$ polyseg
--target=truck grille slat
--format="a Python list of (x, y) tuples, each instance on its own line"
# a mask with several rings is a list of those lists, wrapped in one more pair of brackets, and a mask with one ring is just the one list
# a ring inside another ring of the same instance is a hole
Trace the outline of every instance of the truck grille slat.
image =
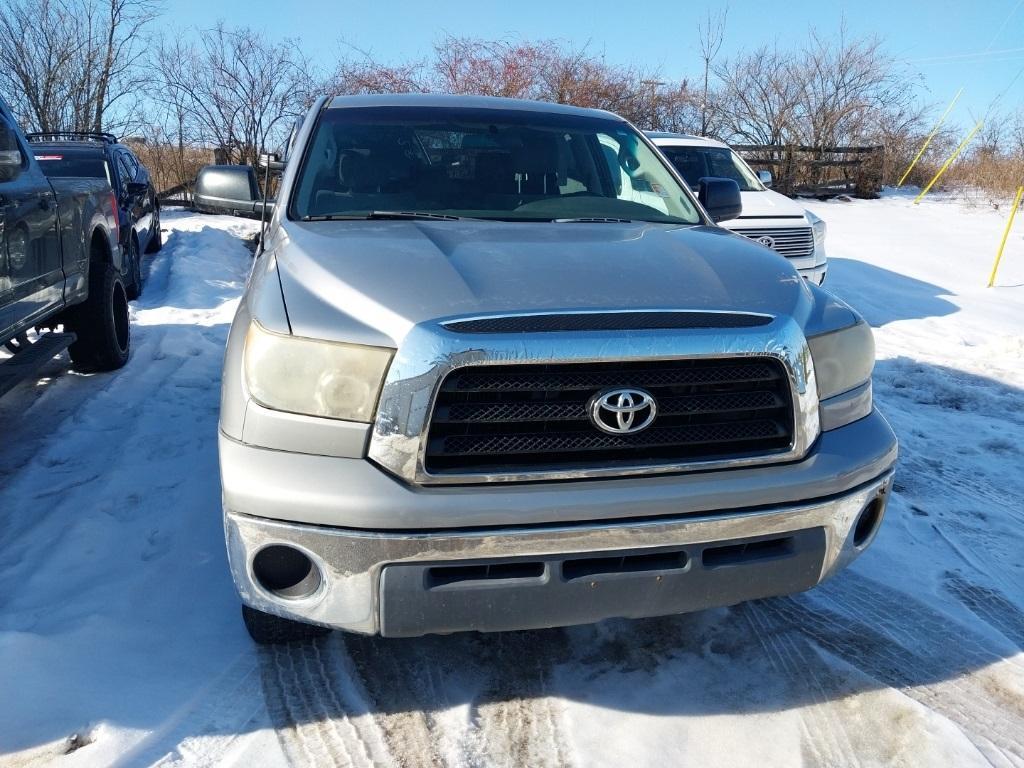
[(685, 444), (697, 448), (710, 444), (756, 440), (781, 436), (784, 432), (776, 421), (765, 420), (752, 422), (722, 423), (673, 428), (652, 428), (636, 435), (609, 435), (595, 431), (576, 433), (548, 434), (538, 433), (470, 436), (441, 438), (433, 445), (448, 455), (470, 454), (475, 455), (489, 454), (493, 455), (545, 453), (572, 451), (590, 451), (623, 448), (638, 448)]
[(598, 387), (631, 386), (651, 387), (728, 384), (760, 381), (780, 375), (777, 369), (766, 363), (757, 362), (726, 367), (697, 367), (672, 370), (646, 369), (628, 369), (587, 372), (531, 372), (509, 371), (503, 375), (495, 375), (489, 371), (464, 373), (458, 376), (449, 376), (441, 387), (444, 392), (566, 390), (591, 389)]
[[(577, 399), (563, 402), (529, 403), (504, 402), (466, 403), (440, 407), (435, 411), (434, 423), (518, 422), (553, 421), (583, 421), (587, 419), (586, 400)], [(693, 415), (734, 412), (732, 411), (776, 409), (784, 405), (776, 394), (765, 391), (756, 391), (718, 395), (703, 395), (669, 398), (659, 402), (658, 412), (661, 417), (686, 414)]]
[[(793, 433), (793, 407), (788, 376), (779, 360), (757, 357), (618, 363), (582, 363), (547, 365), (482, 365), (457, 369), (448, 374), (438, 391), (423, 460), (426, 471), (437, 474), (558, 470), (567, 467), (673, 463), (765, 455), (789, 449)], [(649, 428), (632, 434), (608, 434), (591, 423), (587, 405), (593, 396), (615, 387), (641, 387), (657, 400), (657, 418)]]
[(796, 228), (742, 228), (731, 230), (735, 233), (756, 241), (763, 237), (770, 237), (774, 242), (773, 250), (784, 256), (794, 258), (810, 256), (814, 253), (814, 242), (812, 229), (808, 227), (800, 227)]

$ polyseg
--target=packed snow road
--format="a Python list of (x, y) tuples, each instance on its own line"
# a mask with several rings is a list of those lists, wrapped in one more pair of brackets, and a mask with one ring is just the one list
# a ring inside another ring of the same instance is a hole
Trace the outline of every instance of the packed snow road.
[(895, 493), (876, 545), (847, 572), (807, 594), (680, 617), (501, 635), (461, 635), (398, 641), (335, 634), (314, 644), (257, 651), (242, 628), (222, 542), (216, 455), (216, 426), (222, 345), (251, 260), (244, 242), (255, 226), (236, 219), (165, 213), (167, 247), (147, 266), (146, 293), (133, 306), (133, 357), (118, 373), (83, 377), (58, 358), (34, 386), (22, 386), (0, 402), (0, 765), (664, 766), (871, 766), (875, 765), (1024, 766), (1024, 238), (1012, 236), (997, 289), (984, 287), (1004, 213), (966, 209), (942, 199), (914, 208), (906, 197), (890, 196), (878, 201), (811, 204), (829, 226), (830, 289), (862, 310), (877, 332), (876, 400), (902, 439)]

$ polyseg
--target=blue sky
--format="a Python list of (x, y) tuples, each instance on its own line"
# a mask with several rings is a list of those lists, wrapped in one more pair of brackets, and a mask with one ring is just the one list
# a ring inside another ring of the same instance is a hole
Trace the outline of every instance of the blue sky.
[[(331, 58), (344, 40), (385, 60), (395, 61), (428, 53), (433, 42), (443, 34), (491, 38), (504, 36), (564, 39), (603, 54), (611, 61), (658, 67), (667, 78), (698, 78), (701, 68), (698, 52), (697, 21), (726, 3), (701, 0), (630, 2), (623, 0), (519, 0), (510, 3), (485, 0), (387, 0), (352, 2), (345, 0), (301, 0), (293, 3), (265, 0), (169, 0), (166, 20), (176, 26), (210, 26), (219, 18), (232, 25), (246, 24), (278, 35), (298, 38), (313, 56)], [(926, 98), (941, 110), (962, 85), (965, 91), (950, 119), (967, 127), (986, 112), (988, 105), (1005, 91), (1000, 103), (1003, 110), (1024, 108), (1024, 61), (1024, 0), (859, 0), (855, 2), (820, 0), (785, 0), (781, 2), (731, 0), (722, 56), (774, 40), (783, 48), (805, 40), (810, 25), (831, 36), (844, 18), (850, 33), (882, 35), (889, 53), (904, 62), (909, 72), (922, 75)]]

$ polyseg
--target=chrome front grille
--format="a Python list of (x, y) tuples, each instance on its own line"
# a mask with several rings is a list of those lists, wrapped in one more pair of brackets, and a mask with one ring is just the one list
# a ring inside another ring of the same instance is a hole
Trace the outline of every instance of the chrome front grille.
[[(793, 407), (788, 376), (780, 361), (773, 358), (724, 358), (620, 363), (580, 363), (549, 365), (485, 365), (454, 369), (444, 380), (438, 392), (427, 438), (424, 465), (429, 474), (546, 471), (602, 465), (606, 467), (708, 461), (765, 455), (789, 449), (793, 441)], [(588, 405), (592, 398), (612, 387), (642, 387), (657, 401), (657, 417), (651, 427), (632, 434), (609, 434), (598, 429), (590, 420)]]
[(790, 258), (794, 258), (811, 256), (814, 252), (814, 242), (812, 228), (806, 227), (780, 228), (744, 228), (731, 230), (754, 241), (759, 241), (763, 238), (771, 238), (773, 244), (769, 246), (781, 255)]

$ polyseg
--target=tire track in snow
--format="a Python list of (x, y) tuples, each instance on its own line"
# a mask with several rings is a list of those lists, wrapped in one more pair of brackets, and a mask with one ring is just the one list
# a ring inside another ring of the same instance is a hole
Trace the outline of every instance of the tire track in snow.
[(985, 675), (985, 668), (1002, 658), (973, 633), (907, 595), (848, 572), (805, 598), (781, 598), (760, 604), (777, 631), (798, 632), (819, 647), (889, 687), (895, 688), (951, 721), (989, 758), (1024, 764), (1024, 702), (991, 675)]
[(997, 590), (971, 583), (959, 573), (948, 572), (944, 581), (944, 587), (955, 599), (1017, 646), (1020, 650), (1024, 650), (1024, 613)]
[(803, 687), (812, 700), (810, 706), (798, 713), (802, 735), (801, 750), (809, 765), (819, 766), (860, 765), (841, 716), (835, 713), (832, 697), (826, 694), (818, 673), (825, 665), (805, 638), (778, 626), (772, 619), (770, 610), (762, 601), (742, 604), (736, 610), (741, 613), (767, 654), (772, 664), (790, 684)]
[(293, 766), (341, 766), (345, 768), (367, 768), (394, 763), (375, 727), (366, 724), (365, 703), (361, 707), (353, 690), (345, 690), (338, 677), (346, 668), (334, 649), (338, 639), (332, 635), (311, 642), (295, 643), (261, 649), (264, 694), (271, 720), (287, 758)]
[(439, 690), (434, 684), (431, 672), (437, 661), (428, 658), (423, 650), (415, 651), (417, 641), (385, 641), (379, 638), (347, 634), (342, 640), (352, 663), (355, 675), (365, 690), (376, 723), (382, 733), (397, 764), (403, 768), (435, 768), (446, 765), (440, 746), (445, 736), (443, 726), (433, 714), (433, 709), (444, 704), (444, 685)]
[[(562, 714), (545, 690), (552, 666), (564, 643), (551, 641), (562, 634), (523, 632), (488, 635), (461, 634), (452, 636), (397, 640), (348, 635), (343, 639), (373, 706), (376, 720), (397, 763), (405, 768), (422, 768), (440, 766), (572, 766), (571, 751), (563, 734)], [(468, 705), (468, 718), (460, 721), (444, 713)]]
[(573, 765), (572, 754), (565, 737), (560, 710), (555, 708), (546, 691), (546, 683), (565, 638), (560, 630), (549, 632), (518, 632), (475, 637), (476, 654), (489, 660), (488, 668), (494, 675), (479, 700), (474, 703), (473, 731), (470, 736), (477, 748), (477, 759), (473, 765), (534, 766), (557, 768)]

